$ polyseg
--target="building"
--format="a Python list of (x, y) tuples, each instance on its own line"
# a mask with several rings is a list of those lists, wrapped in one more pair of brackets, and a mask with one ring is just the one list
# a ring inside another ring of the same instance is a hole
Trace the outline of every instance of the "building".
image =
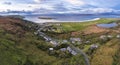
[(70, 40), (72, 43), (81, 42), (81, 39), (79, 38), (70, 38)]
[(106, 39), (107, 36), (106, 35), (102, 35), (101, 34), (100, 39)]
[(98, 47), (98, 45), (96, 44), (92, 44), (90, 48), (93, 49), (99, 48)]
[(67, 47), (67, 49), (72, 55), (76, 55), (78, 53), (76, 52), (69, 47)]
[(78, 54), (74, 51), (72, 51), (71, 53), (72, 55), (76, 55)]
[(58, 45), (59, 44), (55, 41), (50, 41), (50, 43), (54, 45)]
[(68, 48), (62, 48), (59, 50), (64, 51), (68, 50), (66, 49)]
[(118, 38), (120, 38), (120, 35), (115, 36)]
[(62, 43), (67, 43), (68, 41), (67, 40), (63, 40)]
[(109, 38), (110, 38), (114, 37), (111, 35), (106, 36)]
[(85, 41), (86, 44), (90, 43), (90, 41)]
[(53, 51), (55, 49), (53, 48), (49, 48), (50, 51)]

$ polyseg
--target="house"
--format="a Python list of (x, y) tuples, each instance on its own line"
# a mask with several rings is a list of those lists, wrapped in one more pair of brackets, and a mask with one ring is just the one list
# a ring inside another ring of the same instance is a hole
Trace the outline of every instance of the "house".
[(106, 39), (107, 36), (106, 35), (102, 35), (101, 34), (100, 39)]
[(46, 41), (49, 40), (47, 37), (43, 37)]
[(72, 55), (76, 55), (77, 53), (74, 51), (71, 52)]
[(35, 32), (33, 33), (36, 35), (39, 33)]
[(58, 45), (59, 44), (55, 41), (50, 41), (50, 43), (54, 45)]
[(46, 36), (42, 37), (47, 41), (51, 41), (51, 38), (50, 38)]
[(57, 30), (55, 29), (51, 29), (52, 32), (53, 30), (53, 32)]
[(94, 49), (98, 48), (98, 45), (96, 44), (92, 44), (90, 48), (90, 49)]
[(118, 38), (120, 38), (120, 35), (115, 36)]
[(72, 43), (81, 42), (81, 39), (79, 38), (70, 38), (70, 40)]
[(76, 55), (78, 53), (76, 52), (69, 47), (67, 47), (67, 49), (72, 55)]
[(38, 29), (37, 32), (40, 32), (41, 30), (42, 29)]
[(81, 41), (81, 39), (79, 38), (70, 38), (71, 41)]
[(62, 48), (59, 50), (64, 51), (68, 50), (66, 49), (68, 48)]
[(55, 25), (60, 26), (62, 24), (57, 24)]
[(53, 51), (55, 49), (53, 48), (49, 48), (50, 51)]
[(89, 41), (84, 42), (87, 44), (91, 42)]
[(40, 32), (38, 33), (41, 35), (46, 35), (44, 33)]
[(68, 41), (67, 40), (63, 40), (62, 43), (67, 43)]
[(70, 52), (73, 50), (69, 47), (67, 47), (67, 50)]
[(114, 36), (110, 35), (107, 35), (108, 38), (112, 38)]

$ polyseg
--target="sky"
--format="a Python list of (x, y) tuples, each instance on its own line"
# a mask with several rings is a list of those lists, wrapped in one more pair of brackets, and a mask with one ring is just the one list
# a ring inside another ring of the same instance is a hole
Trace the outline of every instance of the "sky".
[(93, 13), (98, 13), (113, 12), (119, 12), (120, 10), (120, 0), (0, 0), (0, 12), (16, 11), (24, 11), (28, 12), (27, 11), (31, 12), (35, 14), (46, 14), (57, 13), (61, 14), (70, 13), (79, 13), (84, 14), (82, 13), (86, 14)]

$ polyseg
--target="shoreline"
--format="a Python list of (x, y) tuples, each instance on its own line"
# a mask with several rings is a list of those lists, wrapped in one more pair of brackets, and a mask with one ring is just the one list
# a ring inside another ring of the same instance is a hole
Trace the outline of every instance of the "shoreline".
[[(89, 20), (77, 21), (64, 21), (52, 20), (47, 20), (41, 21), (38, 23), (61, 23), (68, 22), (66, 23), (71, 22), (86, 22), (99, 20), (102, 18), (96, 18)], [(34, 22), (37, 23), (39, 22)]]

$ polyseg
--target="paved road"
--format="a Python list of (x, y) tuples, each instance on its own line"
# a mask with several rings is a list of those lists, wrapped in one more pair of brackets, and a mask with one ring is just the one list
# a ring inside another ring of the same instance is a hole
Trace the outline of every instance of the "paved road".
[(90, 65), (90, 63), (87, 55), (81, 50), (75, 47), (71, 44), (69, 44), (72, 49), (76, 52), (83, 56), (84, 56), (84, 58), (86, 65)]
[[(71, 48), (73, 50), (83, 56), (84, 56), (84, 58), (86, 65), (90, 65), (90, 63), (87, 55), (81, 50), (75, 47), (74, 45), (70, 44), (69, 45)], [(49, 39), (50, 37), (52, 41), (56, 41), (56, 42), (58, 41), (54, 39), (45, 34), (46, 33), (41, 32), (42, 28), (41, 27), (39, 32), (45, 36), (49, 37)]]

